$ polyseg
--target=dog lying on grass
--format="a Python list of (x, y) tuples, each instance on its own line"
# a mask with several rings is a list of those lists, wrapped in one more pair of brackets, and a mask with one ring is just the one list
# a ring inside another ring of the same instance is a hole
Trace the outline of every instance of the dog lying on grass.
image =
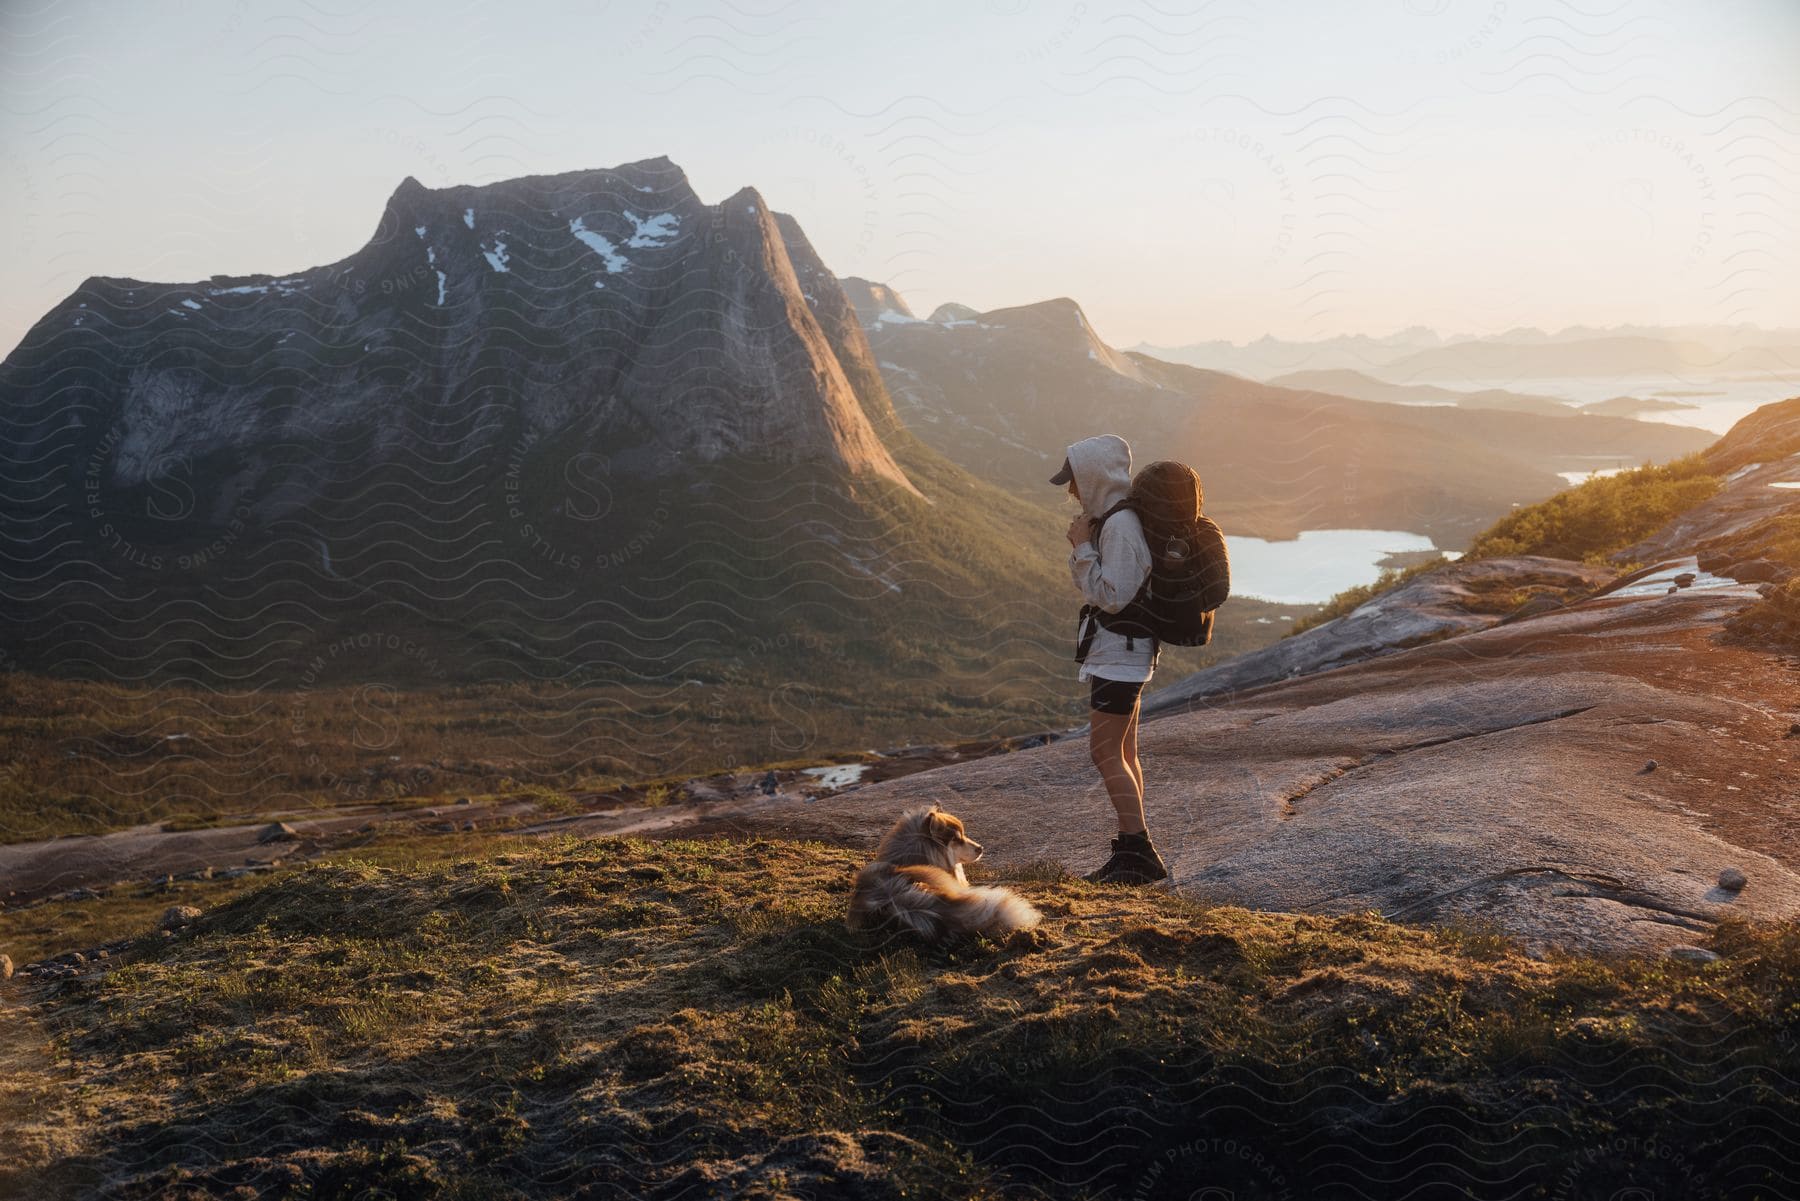
[(999, 936), (1038, 925), (1042, 914), (1007, 888), (969, 885), (963, 865), (980, 859), (984, 848), (967, 837), (962, 821), (935, 805), (907, 811), (882, 840), (873, 860), (857, 874), (847, 921), (853, 931), (896, 926), (932, 941), (971, 934)]

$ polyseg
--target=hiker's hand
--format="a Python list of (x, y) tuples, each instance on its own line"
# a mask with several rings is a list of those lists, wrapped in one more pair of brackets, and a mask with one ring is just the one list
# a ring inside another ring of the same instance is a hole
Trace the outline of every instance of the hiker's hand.
[(1067, 531), (1067, 536), (1072, 549), (1092, 540), (1093, 520), (1084, 513), (1076, 516), (1071, 522)]

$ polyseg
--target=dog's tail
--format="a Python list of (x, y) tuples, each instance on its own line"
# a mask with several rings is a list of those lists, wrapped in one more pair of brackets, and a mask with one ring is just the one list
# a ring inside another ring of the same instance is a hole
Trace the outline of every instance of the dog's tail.
[(1000, 936), (1019, 930), (1033, 928), (1042, 921), (1042, 914), (1027, 901), (1010, 890), (1000, 886), (972, 886), (952, 907), (949, 918), (953, 926), (966, 932)]
[(910, 912), (935, 924), (931, 931), (909, 922), (912, 928), (932, 939), (942, 934), (980, 934), (999, 936), (1038, 925), (1042, 919), (1041, 912), (1011, 890), (996, 886), (968, 886), (948, 873), (932, 867), (900, 867), (896, 873), (911, 881), (915, 887), (895, 890), (895, 910), (903, 916)]

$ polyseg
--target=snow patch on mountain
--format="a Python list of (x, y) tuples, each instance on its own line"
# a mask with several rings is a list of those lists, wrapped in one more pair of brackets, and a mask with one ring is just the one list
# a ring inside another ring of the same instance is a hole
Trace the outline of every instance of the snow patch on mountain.
[[(570, 233), (601, 256), (609, 273), (616, 274), (621, 272), (629, 265), (629, 261), (618, 253), (618, 249), (610, 240), (595, 232), (587, 229), (582, 218), (577, 217), (569, 222)], [(633, 244), (637, 244), (634, 238)]]
[(633, 224), (635, 232), (627, 242), (628, 247), (639, 248), (650, 248), (663, 245), (677, 234), (680, 222), (678, 214), (664, 213), (648, 218), (640, 218), (630, 210), (624, 210), (623, 215)]

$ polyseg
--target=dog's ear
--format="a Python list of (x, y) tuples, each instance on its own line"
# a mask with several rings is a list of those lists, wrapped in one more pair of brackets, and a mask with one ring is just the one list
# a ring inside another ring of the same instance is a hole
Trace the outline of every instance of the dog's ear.
[(960, 823), (955, 819), (934, 805), (926, 824), (926, 833), (932, 838), (948, 843), (961, 835)]

